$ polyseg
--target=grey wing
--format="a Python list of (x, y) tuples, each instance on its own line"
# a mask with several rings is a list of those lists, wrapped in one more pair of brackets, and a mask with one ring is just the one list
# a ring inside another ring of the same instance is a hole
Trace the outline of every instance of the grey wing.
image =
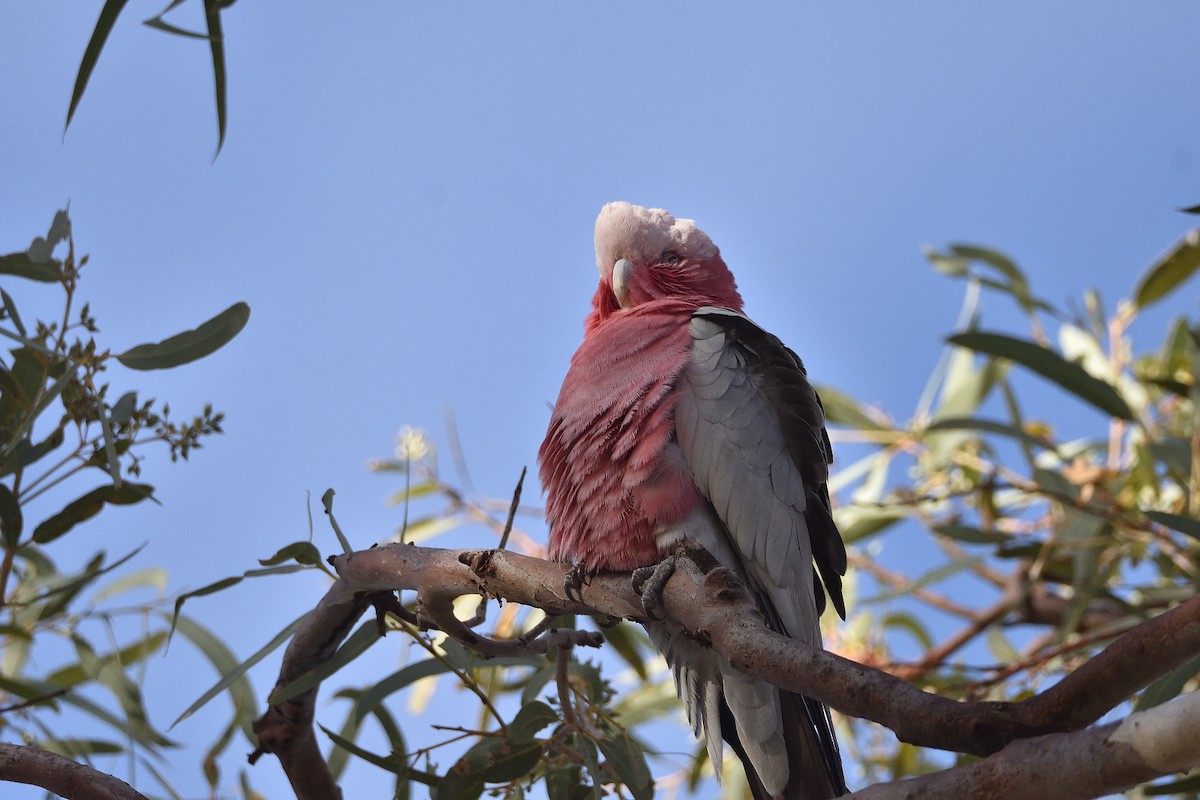
[[(820, 646), (819, 614), (826, 600), (813, 566), (815, 562), (834, 606), (844, 616), (840, 577), (846, 569), (845, 549), (831, 517), (826, 486), (831, 451), (819, 400), (795, 354), (742, 315), (725, 309), (703, 308), (691, 320), (692, 352), (680, 382), (675, 417), (677, 444), (718, 522), (701, 544), (744, 578), (771, 626), (780, 633)], [(737, 737), (770, 795), (777, 796), (783, 783), (792, 788), (799, 780), (827, 781), (835, 794), (845, 790), (837, 747), (826, 708), (810, 699), (779, 692), (773, 687), (747, 678), (721, 662), (722, 693), (736, 726)], [(784, 732), (798, 724), (806, 730), (786, 736), (801, 753), (784, 751)], [(703, 714), (706, 729), (711, 723), (711, 713)], [(808, 721), (796, 722), (797, 713)]]
[(692, 317), (692, 355), (682, 377), (675, 419), (677, 440), (696, 482), (726, 528), (752, 589), (767, 598), (780, 618), (770, 621), (780, 632), (816, 645), (820, 642), (817, 618), (826, 597), (812, 570), (814, 561), (836, 610), (844, 617), (840, 577), (846, 570), (846, 551), (831, 517), (826, 483), (831, 455), (820, 402), (798, 358), (780, 342), (740, 314), (725, 309), (703, 308)]

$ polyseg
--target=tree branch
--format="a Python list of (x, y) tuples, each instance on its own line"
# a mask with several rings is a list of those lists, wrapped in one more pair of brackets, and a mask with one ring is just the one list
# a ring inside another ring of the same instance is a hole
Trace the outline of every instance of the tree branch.
[(0, 743), (0, 780), (37, 786), (68, 800), (147, 800), (144, 796), (124, 781), (64, 756), (34, 747)]
[(1084, 800), (1118, 792), (1160, 776), (1186, 770), (1200, 763), (1200, 737), (1183, 734), (1200, 727), (1200, 693), (1193, 692), (1146, 711), (1135, 713), (1121, 721), (1081, 731), (1053, 734), (1014, 742), (998, 753), (976, 762), (929, 775), (876, 785), (847, 796), (846, 800), (966, 800), (1003, 797), (1007, 800), (1041, 800), (1049, 796), (1061, 800)]
[[(709, 643), (748, 675), (821, 700), (843, 713), (874, 721), (894, 731), (903, 742), (986, 757), (1019, 740), (1088, 726), (1140, 688), (1200, 652), (1200, 598), (1194, 598), (1132, 629), (1079, 669), (1043, 693), (1019, 702), (961, 702), (925, 692), (898, 678), (778, 634), (767, 628), (741, 583), (729, 571), (717, 568), (704, 575), (690, 559), (682, 558), (662, 595), (669, 621), (699, 641)], [(286, 652), (278, 685), (287, 684), (331, 655), (370, 603), (370, 594), (415, 589), (448, 631), (469, 645), (480, 636), (444, 614), (450, 598), (464, 594), (481, 594), (541, 608), (550, 616), (568, 613), (602, 615), (645, 621), (641, 601), (625, 572), (594, 575), (579, 591), (580, 603), (568, 598), (564, 585), (569, 566), (499, 550), (457, 551), (401, 545), (386, 545), (329, 559), (340, 578), (299, 631)], [(260, 751), (277, 753), (301, 799), (341, 797), (331, 780), (317, 791), (294, 775), (294, 770), (323, 767), (312, 729), (315, 689), (269, 710), (254, 726), (260, 737)], [(488, 640), (485, 652), (498, 653), (510, 644)]]

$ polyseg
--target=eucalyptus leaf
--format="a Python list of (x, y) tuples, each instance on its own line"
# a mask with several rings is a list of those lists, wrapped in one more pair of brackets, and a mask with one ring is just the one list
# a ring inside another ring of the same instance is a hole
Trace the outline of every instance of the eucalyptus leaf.
[(105, 43), (120, 13), (128, 0), (106, 0), (90, 39), (86, 47), (77, 75), (69, 106), (65, 128), (69, 127)]
[(1200, 266), (1200, 229), (1192, 229), (1181, 240), (1159, 258), (1141, 277), (1133, 293), (1134, 302), (1140, 308), (1144, 308), (1164, 298), (1193, 275)]
[(624, 785), (629, 789), (635, 800), (653, 800), (654, 784), (642, 750), (627, 734), (620, 734), (612, 737), (599, 739), (596, 743), (603, 753), (608, 765)]
[(23, 527), (23, 517), (19, 501), (16, 496), (8, 485), (0, 483), (0, 527), (5, 548), (10, 550), (16, 547), (19, 542)]
[(124, 482), (120, 487), (105, 485), (92, 490), (69, 504), (61, 511), (39, 524), (33, 531), (33, 541), (40, 544), (46, 544), (60, 537), (77, 525), (95, 516), (106, 504), (117, 505), (131, 505), (151, 497), (154, 488), (150, 485)]
[(55, 261), (40, 263), (36, 262), (26, 253), (13, 253), (0, 256), (0, 274), (24, 278), (44, 283), (56, 283), (62, 278), (61, 265)]
[(186, 331), (154, 344), (142, 344), (116, 356), (119, 362), (131, 369), (148, 370), (171, 368), (200, 359), (216, 351), (235, 337), (244, 327), (250, 316), (249, 305), (240, 301), (193, 330)]
[(995, 357), (1006, 358), (1030, 369), (1053, 382), (1080, 399), (1114, 417), (1126, 420), (1134, 420), (1133, 412), (1113, 386), (1093, 376), (1076, 363), (1067, 361), (1055, 352), (1034, 342), (994, 332), (970, 331), (949, 336), (946, 342)]

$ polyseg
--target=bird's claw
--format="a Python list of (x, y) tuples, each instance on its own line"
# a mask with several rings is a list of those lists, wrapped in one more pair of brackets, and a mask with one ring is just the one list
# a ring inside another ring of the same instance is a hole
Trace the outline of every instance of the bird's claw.
[(633, 571), (632, 587), (641, 599), (642, 607), (648, 619), (652, 621), (660, 621), (666, 618), (662, 596), (667, 582), (674, 573), (676, 566), (676, 557), (672, 555), (667, 557), (657, 564), (639, 568)]
[(573, 602), (583, 603), (581, 589), (590, 582), (591, 576), (581, 564), (576, 563), (571, 566), (565, 577), (563, 586), (565, 595), (567, 599)]

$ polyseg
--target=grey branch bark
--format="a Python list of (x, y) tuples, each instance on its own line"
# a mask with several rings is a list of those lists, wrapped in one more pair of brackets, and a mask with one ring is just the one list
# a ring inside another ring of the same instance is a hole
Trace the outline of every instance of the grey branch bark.
[[(1080, 732), (1133, 693), (1200, 652), (1200, 598), (1194, 598), (1132, 629), (1079, 669), (1043, 693), (1019, 702), (961, 702), (931, 694), (895, 677), (774, 633), (765, 625), (740, 583), (730, 572), (718, 569), (704, 575), (689, 559), (681, 559), (662, 596), (671, 622), (717, 649), (749, 675), (819, 699), (845, 714), (875, 721), (894, 731), (901, 740), (921, 746), (982, 756), (998, 754), (979, 763), (996, 765), (997, 774), (1031, 756), (1029, 739), (1062, 733), (1061, 746), (1086, 751), (1111, 733), (1106, 726)], [(340, 578), (299, 630), (285, 654), (279, 685), (286, 684), (331, 655), (369, 605), (369, 594), (413, 589), (428, 619), (443, 621), (463, 643), (489, 653), (504, 648), (451, 621), (453, 598), (463, 594), (481, 594), (544, 609), (549, 614), (599, 614), (642, 622), (645, 615), (628, 573), (598, 574), (580, 590), (581, 603), (570, 600), (563, 589), (568, 566), (502, 551), (456, 551), (401, 545), (387, 545), (330, 559)], [(324, 769), (312, 727), (316, 689), (270, 710), (254, 726), (260, 737), (260, 751), (278, 755), (301, 800), (339, 800), (340, 794), (331, 779), (312, 776), (299, 781), (293, 771)], [(1145, 761), (1152, 771), (1114, 774), (1116, 783), (1089, 797), (1122, 788), (1130, 775), (1134, 783), (1175, 771), (1175, 767), (1154, 771), (1163, 762)], [(989, 767), (971, 766), (980, 770), (961, 779), (981, 781)], [(946, 780), (959, 779), (964, 768), (948, 771)], [(1189, 738), (1194, 726), (1177, 730), (1180, 738)]]
[(1200, 737), (1192, 733), (1200, 728), (1200, 693), (1193, 692), (1146, 711), (1135, 713), (1121, 721), (1081, 731), (1048, 735), (1014, 742), (998, 753), (973, 763), (924, 776), (876, 785), (850, 795), (846, 800), (989, 800), (1000, 796), (1008, 800), (1042, 800), (1050, 796), (1059, 800), (1085, 800), (1121, 791), (1163, 775), (1187, 770), (1200, 762)]
[(37, 786), (68, 800), (147, 800), (144, 796), (122, 780), (61, 755), (34, 747), (0, 743), (0, 781), (16, 782)]

